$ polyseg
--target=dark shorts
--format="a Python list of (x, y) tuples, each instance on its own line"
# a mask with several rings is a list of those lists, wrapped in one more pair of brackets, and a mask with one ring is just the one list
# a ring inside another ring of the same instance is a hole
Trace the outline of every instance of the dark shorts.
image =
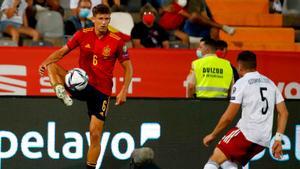
[(109, 104), (109, 96), (106, 95), (96, 89), (92, 86), (88, 84), (84, 90), (80, 91), (75, 91), (71, 90), (66, 86), (65, 85), (66, 90), (70, 93), (72, 97), (78, 100), (82, 101), (86, 101), (88, 110), (88, 114), (91, 118), (92, 115), (94, 115), (99, 119), (103, 121), (105, 121)]
[(226, 134), (221, 140), (218, 144), (217, 147), (225, 154), (227, 158), (234, 162), (237, 162), (243, 165), (243, 166), (247, 164), (251, 159), (254, 156), (266, 148), (255, 143), (251, 142), (247, 140), (242, 132), (236, 127), (234, 127), (226, 133)]
[(184, 25), (183, 30), (183, 32), (187, 33), (190, 36), (206, 38), (210, 38), (210, 28), (201, 26), (199, 26), (199, 24), (191, 22), (192, 21), (187, 20)]

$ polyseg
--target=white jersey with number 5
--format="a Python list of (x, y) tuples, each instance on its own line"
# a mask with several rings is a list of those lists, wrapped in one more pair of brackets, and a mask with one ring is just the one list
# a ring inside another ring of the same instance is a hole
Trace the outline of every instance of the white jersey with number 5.
[(273, 82), (268, 78), (264, 76), (257, 72), (251, 72), (246, 74), (233, 85), (230, 102), (235, 103), (241, 104), (242, 110), (242, 114), (237, 126), (242, 132), (245, 135), (246, 139), (252, 142), (264, 146), (268, 148), (272, 133), (273, 119), (274, 109), (275, 105), (283, 101), (284, 100), (280, 92)]

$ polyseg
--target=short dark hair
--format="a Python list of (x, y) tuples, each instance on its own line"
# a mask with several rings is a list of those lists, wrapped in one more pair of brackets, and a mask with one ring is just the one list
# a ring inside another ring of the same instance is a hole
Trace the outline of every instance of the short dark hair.
[(228, 45), (226, 41), (221, 40), (217, 40), (216, 43), (216, 49), (219, 50), (225, 50), (223, 49), (228, 48)]
[(98, 14), (111, 14), (110, 8), (107, 6), (103, 4), (98, 4), (100, 5), (96, 5), (95, 8), (94, 6), (92, 12), (94, 17), (95, 16)]
[(256, 57), (255, 53), (254, 53), (251, 51), (243, 51), (241, 52), (240, 52), (238, 56), (237, 61), (241, 63), (245, 69), (256, 69), (257, 64), (256, 61)]
[(212, 51), (216, 51), (216, 41), (214, 39), (208, 38), (203, 38), (199, 41), (202, 42), (204, 42), (205, 45), (209, 47)]

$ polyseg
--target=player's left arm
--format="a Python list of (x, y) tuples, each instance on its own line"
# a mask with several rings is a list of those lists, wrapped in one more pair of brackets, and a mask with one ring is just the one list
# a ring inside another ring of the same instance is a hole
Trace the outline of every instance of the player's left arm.
[(208, 146), (223, 130), (232, 122), (234, 118), (237, 114), (240, 108), (240, 104), (231, 102), (222, 116), (219, 121), (217, 125), (214, 130), (203, 139), (203, 144), (206, 146)]
[(288, 111), (287, 109), (284, 101), (281, 102), (277, 104), (276, 105), (276, 109), (278, 113), (277, 122), (277, 129), (275, 137), (275, 141), (272, 147), (272, 152), (274, 157), (280, 159), (282, 154), (282, 147), (281, 138), (283, 133), (284, 133), (286, 126), (288, 118)]
[(128, 89), (131, 82), (132, 77), (133, 73), (133, 70), (132, 65), (130, 60), (126, 60), (122, 62), (121, 65), (124, 70), (124, 75), (125, 79), (121, 90), (117, 96), (116, 99), (116, 105), (120, 105), (126, 102), (126, 98)]

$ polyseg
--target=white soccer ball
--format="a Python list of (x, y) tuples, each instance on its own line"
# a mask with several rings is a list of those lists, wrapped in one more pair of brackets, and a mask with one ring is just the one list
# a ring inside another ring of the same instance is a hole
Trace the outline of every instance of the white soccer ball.
[(75, 90), (79, 91), (84, 90), (88, 83), (88, 76), (84, 70), (80, 68), (75, 68), (69, 71), (68, 72), (65, 77), (65, 83), (68, 88), (75, 91)]

